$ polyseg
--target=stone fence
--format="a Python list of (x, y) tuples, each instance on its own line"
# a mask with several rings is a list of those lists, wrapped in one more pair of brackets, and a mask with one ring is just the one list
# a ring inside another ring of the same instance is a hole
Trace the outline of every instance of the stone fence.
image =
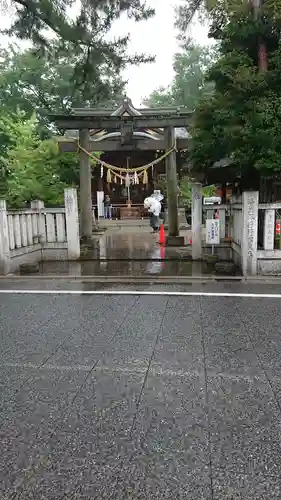
[(232, 217), (232, 241), (233, 259), (241, 268), (244, 276), (254, 276), (258, 274), (267, 275), (281, 274), (281, 235), (276, 233), (276, 222), (281, 221), (281, 203), (263, 204), (259, 204), (259, 194), (256, 190), (252, 192), (244, 192), (240, 204), (234, 201), (230, 206)]
[[(215, 209), (219, 211), (220, 227), (220, 237), (221, 241), (216, 250), (221, 249), (220, 255), (226, 255), (226, 246), (231, 251), (230, 257), (241, 269), (244, 276), (254, 276), (258, 274), (268, 275), (281, 274), (281, 236), (280, 232), (281, 220), (281, 203), (259, 204), (259, 193), (255, 191), (243, 192), (243, 196), (238, 198), (232, 197), (231, 203), (224, 205), (216, 205), (203, 207), (207, 214), (207, 218), (212, 218)], [(192, 202), (192, 256), (194, 260), (202, 260), (203, 248), (209, 247), (204, 241), (202, 214), (203, 212), (201, 190), (200, 184), (194, 184)], [(228, 220), (226, 225), (226, 216)]]
[(22, 264), (45, 260), (77, 260), (80, 256), (80, 245), (77, 194), (75, 189), (69, 188), (64, 191), (65, 204), (64, 208), (45, 208), (42, 201), (32, 201), (30, 209), (17, 211), (7, 210), (5, 201), (0, 200), (0, 274), (6, 274), (15, 270)]
[[(266, 275), (281, 274), (281, 237), (280, 233), (281, 217), (281, 203), (265, 204), (259, 204), (259, 192), (244, 192), (241, 198), (233, 198), (230, 204), (226, 205), (202, 206), (201, 186), (194, 183), (192, 191), (192, 260), (201, 260), (204, 253), (214, 252), (213, 246), (205, 243), (204, 239), (203, 218), (209, 219), (214, 217), (214, 210), (219, 211), (220, 227), (220, 244), (216, 246), (216, 251), (223, 260), (233, 260), (241, 269), (244, 276)], [(45, 208), (41, 201), (33, 201), (30, 209), (17, 211), (7, 210), (5, 201), (0, 201), (0, 275), (15, 271), (21, 264), (32, 263), (44, 260), (77, 260), (80, 256), (79, 217), (76, 190), (68, 187), (64, 194), (65, 203), (63, 208)]]

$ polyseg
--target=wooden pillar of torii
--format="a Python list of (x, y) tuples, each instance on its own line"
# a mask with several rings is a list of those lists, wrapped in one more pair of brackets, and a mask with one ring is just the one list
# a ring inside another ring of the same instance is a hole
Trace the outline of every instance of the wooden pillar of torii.
[[(168, 219), (168, 233), (167, 244), (171, 246), (184, 246), (184, 238), (179, 236), (178, 204), (178, 190), (177, 173), (176, 152), (174, 149), (166, 158), (166, 168), (167, 190)], [(165, 130), (165, 141), (167, 145), (167, 150), (172, 149), (175, 145), (175, 131), (174, 127), (166, 127)]]
[(92, 192), (91, 185), (92, 176), (91, 171), (90, 157), (83, 150), (89, 151), (90, 134), (88, 129), (79, 130), (79, 143), (82, 147), (79, 151), (80, 180), (80, 221), (81, 243), (86, 244), (91, 243), (92, 239), (93, 223)]

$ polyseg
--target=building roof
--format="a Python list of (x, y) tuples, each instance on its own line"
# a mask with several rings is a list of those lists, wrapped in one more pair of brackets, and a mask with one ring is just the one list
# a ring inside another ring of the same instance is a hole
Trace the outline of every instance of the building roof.
[[(138, 109), (133, 106), (132, 101), (128, 98), (124, 98), (121, 104), (115, 109), (91, 109), (90, 111), (92, 116), (140, 116), (144, 113), (153, 115), (158, 110), (149, 108)], [(156, 140), (160, 140), (164, 138), (164, 129), (147, 129), (135, 130), (133, 134), (136, 138), (140, 138)], [(110, 131), (103, 129), (91, 130), (90, 133), (91, 139), (98, 142), (104, 139), (118, 139), (121, 135), (121, 131), (110, 132)], [(175, 128), (175, 134), (176, 138), (189, 139), (190, 135), (186, 128)], [(165, 115), (176, 111), (180, 111), (181, 108), (171, 107), (161, 108), (161, 113)], [(69, 130), (65, 134), (67, 137), (78, 138), (78, 130)], [(89, 111), (82, 108), (73, 109), (73, 115), (78, 114), (80, 115)]]

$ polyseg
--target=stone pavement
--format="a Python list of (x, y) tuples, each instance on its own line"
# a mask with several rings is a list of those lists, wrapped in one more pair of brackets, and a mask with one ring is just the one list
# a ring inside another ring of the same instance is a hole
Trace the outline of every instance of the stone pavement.
[[(2, 293), (6, 289), (15, 288), (15, 281), (1, 280), (0, 287), (1, 341), (0, 364), (1, 423), (0, 442), (0, 499), (37, 499), (172, 500), (264, 500), (281, 498), (281, 447), (280, 432), (281, 376), (280, 298), (188, 296), (159, 295), (159, 287), (151, 287), (153, 295), (125, 294), (86, 295), (30, 294)], [(208, 285), (208, 290), (241, 293), (256, 289), (254, 285), (235, 284)], [(263, 289), (268, 293), (281, 287), (258, 286), (258, 294)], [(70, 284), (69, 290), (85, 290), (84, 284)], [(176, 289), (194, 291), (192, 287), (169, 287), (168, 292)], [(54, 282), (49, 282), (45, 290), (55, 289)], [(17, 288), (30, 289), (19, 281)], [(207, 290), (197, 285), (194, 290)]]

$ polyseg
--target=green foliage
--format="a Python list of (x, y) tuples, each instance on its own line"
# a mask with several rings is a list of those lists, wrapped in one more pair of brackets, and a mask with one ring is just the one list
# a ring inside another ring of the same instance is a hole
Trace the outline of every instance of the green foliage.
[[(199, 20), (209, 27), (209, 35), (216, 39), (220, 37), (221, 30), (228, 24), (233, 15), (237, 15), (238, 17), (247, 15), (252, 9), (252, 2), (244, 2), (240, 0), (228, 0), (226, 3), (225, 0), (183, 0), (176, 8), (176, 16), (175, 25), (178, 30), (179, 35), (178, 36), (181, 41), (185, 41), (188, 40), (188, 33), (190, 24), (194, 19)], [(264, 0), (262, 5), (272, 2), (272, 0)], [(274, 4), (277, 0), (273, 0)]]
[(35, 54), (33, 50), (28, 50), (21, 52), (19, 48), (10, 46), (8, 50), (4, 49), (0, 50), (0, 107), (10, 113), (16, 113), (18, 109), (22, 109), (30, 118), (35, 111), (37, 116), (41, 134), (50, 133), (50, 124), (48, 118), (48, 113), (63, 111), (67, 112), (73, 107), (104, 105), (109, 103), (116, 104), (118, 99), (123, 92), (125, 83), (118, 74), (114, 74), (113, 68), (107, 66), (101, 67), (98, 77), (86, 88), (76, 87), (73, 77), (76, 61), (76, 57), (72, 54), (66, 54), (55, 61), (42, 58)]
[(110, 81), (105, 82), (100, 74), (105, 75), (107, 69), (111, 76), (118, 75), (127, 63), (137, 64), (144, 62), (151, 61), (151, 57), (147, 57), (143, 54), (128, 55), (127, 50), (129, 39), (129, 35), (113, 38), (108, 36), (113, 23), (122, 16), (126, 16), (137, 21), (144, 20), (154, 15), (154, 10), (147, 7), (143, 0), (86, 0), (77, 3), (72, 0), (41, 0), (12, 0), (11, 6), (14, 7), (11, 26), (8, 30), (2, 28), (2, 33), (14, 36), (21, 40), (27, 40), (31, 42), (36, 54), (49, 60), (51, 64), (59, 61), (61, 57), (71, 57), (75, 62), (71, 79), (76, 87), (85, 95), (89, 93), (91, 86), (97, 81), (100, 87), (100, 91), (103, 96)]
[(59, 166), (60, 160), (58, 147), (54, 140), (47, 140), (43, 141), (39, 139), (36, 128), (37, 125), (35, 115), (30, 119), (26, 119), (24, 113), (18, 113), (16, 124), (13, 122), (14, 116), (5, 116), (6, 133), (9, 134), (9, 144), (2, 159), (6, 174), (5, 183), (6, 191), (4, 194), (10, 206), (15, 207), (21, 207), (33, 199), (42, 199), (46, 204), (61, 203), (63, 200), (63, 189), (68, 185), (60, 179)]
[(212, 82), (206, 80), (205, 75), (207, 70), (216, 58), (216, 50), (208, 47), (204, 47), (194, 44), (188, 43), (182, 48), (181, 52), (175, 54), (173, 67), (175, 75), (171, 84), (168, 88), (161, 88), (154, 91), (148, 99), (146, 99), (146, 104), (153, 107), (166, 106), (184, 106), (191, 110), (193, 110), (203, 96), (211, 96), (213, 91), (213, 86)]
[[(280, 110), (281, 98), (280, 78), (281, 74), (281, 50), (279, 30), (274, 20), (267, 20), (267, 25), (261, 28), (262, 24), (253, 20), (251, 15), (239, 17), (235, 15), (221, 33), (220, 59), (209, 70), (209, 79), (215, 83), (215, 92), (211, 99), (203, 100), (196, 110), (193, 128), (191, 132), (193, 140), (192, 160), (194, 167), (200, 170), (208, 169), (213, 163), (226, 157), (230, 158), (237, 170), (237, 175), (245, 177), (255, 169), (264, 175), (281, 171), (281, 114)], [(261, 32), (268, 52), (268, 72), (259, 72), (257, 66), (257, 58), (259, 39)]]
[(31, 41), (31, 48), (23, 52), (17, 47), (0, 51), (0, 195), (5, 196), (10, 205), (18, 207), (35, 198), (41, 198), (47, 205), (62, 202), (63, 188), (67, 185), (78, 186), (79, 178), (77, 154), (60, 154), (57, 145), (51, 138), (55, 131), (48, 119), (48, 112), (69, 111), (72, 107), (116, 105), (124, 90), (125, 83), (121, 77), (122, 71), (126, 65), (152, 61), (153, 57), (142, 54), (128, 55), (129, 34), (112, 39), (110, 33), (113, 23), (121, 17), (132, 18), (137, 21), (145, 20), (154, 15), (154, 11), (142, 0), (86, 0), (77, 4), (71, 0), (44, 1), (30, 0), (11, 0), (11, 27), (7, 30), (2, 28), (1, 33), (16, 36), (17, 39)]
[[(9, 206), (15, 208), (23, 207), (32, 200), (41, 199), (47, 206), (63, 204), (64, 188), (70, 186), (79, 187), (79, 174), (78, 155), (74, 153), (60, 153), (57, 142), (53, 139), (41, 140), (37, 130), (37, 122), (35, 116), (27, 119), (23, 112), (9, 115), (5, 114), (0, 117), (0, 137), (6, 138), (1, 147), (1, 160), (0, 193), (7, 201)], [(93, 168), (96, 162), (91, 160)]]

